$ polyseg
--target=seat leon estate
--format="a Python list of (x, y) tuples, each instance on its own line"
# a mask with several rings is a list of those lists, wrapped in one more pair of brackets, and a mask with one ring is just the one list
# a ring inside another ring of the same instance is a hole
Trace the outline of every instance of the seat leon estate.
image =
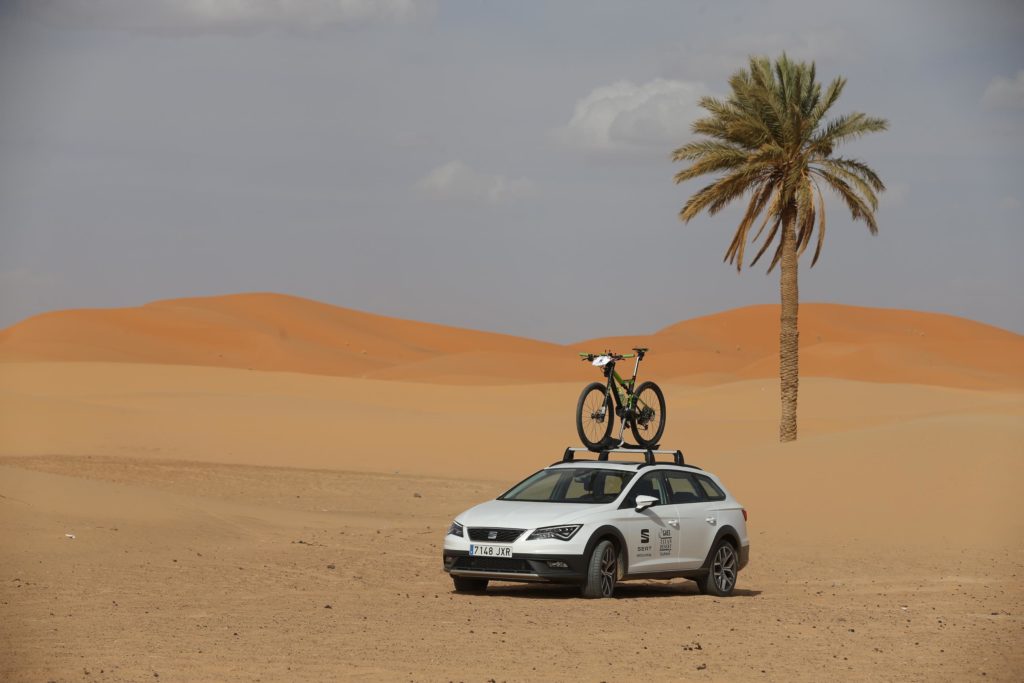
[(444, 537), (443, 568), (452, 578), (456, 592), (483, 592), (491, 580), (577, 584), (585, 597), (612, 597), (617, 582), (635, 579), (665, 579), (679, 577), (695, 581), (701, 592), (726, 597), (734, 591), (739, 573), (749, 561), (749, 544), (746, 526), (747, 512), (716, 476), (693, 465), (685, 465), (679, 452), (675, 463), (655, 462), (649, 450), (644, 462), (609, 461), (605, 452), (599, 460), (575, 460), (567, 449), (564, 460), (536, 472), (495, 499), (479, 504), (456, 516)]

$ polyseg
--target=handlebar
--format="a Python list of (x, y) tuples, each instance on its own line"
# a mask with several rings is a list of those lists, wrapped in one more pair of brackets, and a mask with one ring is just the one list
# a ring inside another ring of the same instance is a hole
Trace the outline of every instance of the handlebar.
[[(615, 361), (634, 358), (637, 354), (618, 354), (611, 351), (597, 354), (591, 353), (578, 353), (582, 361), (591, 362), (596, 358), (600, 356), (609, 356)], [(642, 353), (647, 351), (647, 349), (635, 349)]]

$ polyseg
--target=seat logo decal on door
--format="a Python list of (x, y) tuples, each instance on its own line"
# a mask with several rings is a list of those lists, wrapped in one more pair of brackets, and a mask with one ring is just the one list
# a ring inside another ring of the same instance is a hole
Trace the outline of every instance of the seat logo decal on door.
[(669, 556), (672, 552), (672, 533), (670, 529), (661, 529), (659, 533), (660, 538), (659, 539), (660, 542), (659, 551), (660, 556)]
[(650, 543), (650, 530), (646, 528), (640, 530), (640, 540), (641, 544), (636, 547), (636, 558), (648, 558), (652, 556), (651, 552), (652, 546)]

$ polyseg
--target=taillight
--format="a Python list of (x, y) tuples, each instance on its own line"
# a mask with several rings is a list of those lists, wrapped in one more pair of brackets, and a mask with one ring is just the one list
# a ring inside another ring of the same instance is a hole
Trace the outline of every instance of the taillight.
[(743, 511), (742, 512), (745, 523), (746, 522), (748, 518), (748, 514), (745, 508), (741, 510)]

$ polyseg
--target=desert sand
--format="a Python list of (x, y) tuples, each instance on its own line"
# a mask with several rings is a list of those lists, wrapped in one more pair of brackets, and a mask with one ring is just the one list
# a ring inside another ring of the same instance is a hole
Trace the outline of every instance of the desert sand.
[[(0, 680), (221, 681), (281, 680), (554, 681), (1022, 680), (1024, 673), (1024, 344), (1022, 336), (950, 316), (825, 305), (802, 305), (801, 441), (778, 445), (773, 307), (750, 307), (673, 325), (655, 334), (561, 345), (374, 316), (275, 294), (160, 302), (135, 309), (54, 312), (0, 331)], [(439, 564), (444, 530), (453, 516), (558, 458), (575, 439), (571, 415), (579, 389), (597, 373), (573, 358), (577, 349), (652, 347), (641, 375), (662, 383), (668, 402), (667, 446), (682, 448), (688, 460), (718, 473), (749, 511), (752, 558), (732, 599), (703, 597), (681, 580), (621, 583), (613, 600), (584, 601), (570, 588), (495, 583), (486, 595), (455, 595)]]

